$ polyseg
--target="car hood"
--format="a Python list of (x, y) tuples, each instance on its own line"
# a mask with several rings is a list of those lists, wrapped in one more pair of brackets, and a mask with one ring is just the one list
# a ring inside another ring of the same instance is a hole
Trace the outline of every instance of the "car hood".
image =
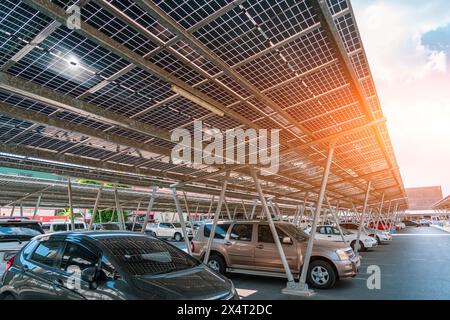
[(134, 276), (132, 281), (135, 286), (148, 294), (156, 296), (156, 299), (192, 299), (197, 300), (220, 299), (228, 296), (232, 294), (232, 286), (231, 281), (219, 275), (205, 266), (199, 266), (191, 269), (153, 276)]
[[(324, 240), (316, 240), (318, 239), (314, 240), (313, 252), (322, 251), (328, 251), (330, 250), (335, 251), (339, 249), (345, 250), (349, 248), (349, 246), (347, 246), (342, 242), (336, 242)], [(306, 249), (307, 245), (307, 241), (303, 241), (301, 245)]]

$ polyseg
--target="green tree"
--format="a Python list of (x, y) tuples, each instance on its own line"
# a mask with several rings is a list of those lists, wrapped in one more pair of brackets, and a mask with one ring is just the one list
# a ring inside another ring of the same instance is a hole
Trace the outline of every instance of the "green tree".
[[(95, 218), (94, 223), (100, 223), (100, 214), (101, 216), (101, 222), (103, 223), (110, 222), (113, 214), (114, 212), (114, 217), (112, 221), (114, 222), (118, 222), (118, 215), (116, 210), (105, 210), (103, 211), (97, 211), (97, 214)], [(127, 216), (128, 218), (129, 212), (126, 210), (122, 210), (123, 212), (124, 217), (124, 221), (127, 221)], [(93, 209), (89, 209), (88, 211), (92, 216)]]

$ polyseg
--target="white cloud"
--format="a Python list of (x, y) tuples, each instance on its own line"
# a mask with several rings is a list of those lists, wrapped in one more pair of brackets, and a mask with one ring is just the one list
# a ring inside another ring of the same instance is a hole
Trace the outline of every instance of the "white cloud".
[[(400, 81), (408, 82), (423, 78), (436, 72), (447, 72), (445, 53), (432, 50), (422, 45), (421, 40), (423, 34), (445, 25), (450, 21), (450, 6), (448, 1), (407, 1), (378, 1), (356, 0), (352, 2), (354, 6), (358, 23), (366, 49), (369, 54), (372, 69), (375, 79), (392, 83)], [(442, 11), (446, 11), (446, 14), (436, 14)]]
[(442, 185), (445, 193), (450, 194), (450, 171), (448, 167), (450, 160), (450, 71), (447, 65), (448, 58), (445, 52), (433, 50), (421, 43), (422, 36), (426, 33), (437, 29), (450, 23), (450, 0), (413, 1), (409, 0), (353, 0), (352, 4), (376, 84), (383, 110), (387, 117), (389, 131), (401, 170), (403, 179), (406, 187), (411, 186)]

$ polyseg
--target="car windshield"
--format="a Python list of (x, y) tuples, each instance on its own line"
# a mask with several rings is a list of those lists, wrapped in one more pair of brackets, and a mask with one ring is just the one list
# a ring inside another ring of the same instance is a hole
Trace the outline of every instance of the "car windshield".
[(304, 241), (308, 239), (309, 237), (309, 235), (303, 231), (291, 224), (285, 224), (287, 225), (283, 225), (282, 228), (287, 234), (298, 241)]
[(160, 240), (142, 236), (137, 237), (115, 237), (100, 239), (101, 242), (110, 250), (112, 254), (126, 270), (130, 274), (138, 276), (151, 276), (164, 273), (168, 273), (192, 268), (201, 264), (200, 262), (177, 248)]
[[(348, 230), (342, 227), (341, 228), (343, 235), (350, 235), (353, 233)], [(339, 234), (338, 228), (337, 231)]]
[(8, 223), (6, 224), (0, 224), (0, 240), (17, 239), (24, 240), (28, 240), (35, 236), (39, 235), (44, 233), (41, 227), (38, 223)]

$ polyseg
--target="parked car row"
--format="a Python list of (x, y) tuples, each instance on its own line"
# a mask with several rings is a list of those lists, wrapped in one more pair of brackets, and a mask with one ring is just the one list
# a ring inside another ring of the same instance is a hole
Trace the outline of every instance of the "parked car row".
[(91, 231), (89, 232), (62, 232), (37, 236), (24, 246), (19, 253), (9, 258), (0, 288), (0, 298), (9, 300), (18, 299), (67, 299), (71, 300), (88, 299), (119, 299), (123, 300), (138, 299), (240, 299), (230, 280), (219, 274), (181, 250), (162, 240), (140, 233), (121, 231)]
[[(180, 223), (156, 222), (158, 223), (152, 223), (147, 225), (146, 230), (148, 230), (151, 235), (160, 238), (168, 239), (172, 239), (176, 241), (182, 241), (184, 237), (184, 234)], [(186, 226), (186, 231), (189, 239), (193, 238), (193, 230), (190, 226)]]
[[(71, 232), (70, 223), (51, 223), (45, 231), (40, 222), (23, 219), (0, 219), (0, 299), (239, 299), (236, 289), (226, 275), (230, 272), (275, 277), (287, 277), (268, 222), (263, 220), (245, 221), (220, 221), (216, 228), (208, 261), (203, 265), (208, 240), (211, 235), (212, 222), (188, 224), (187, 233), (191, 241), (192, 256), (163, 239), (183, 240), (183, 233), (180, 223), (159, 222), (148, 224), (145, 233), (141, 233), (143, 226), (139, 223), (125, 223), (126, 231), (120, 230), (120, 225), (114, 222), (93, 224), (93, 231), (77, 232), (87, 227), (81, 223)], [(342, 236), (338, 226), (326, 225), (317, 226), (313, 249), (306, 279), (311, 288), (331, 289), (337, 281), (357, 276), (361, 264), (360, 257), (354, 251), (358, 236), (359, 225), (355, 223), (341, 223)], [(297, 280), (301, 275), (305, 253), (312, 228), (303, 230), (289, 222), (275, 221), (275, 227), (291, 272)], [(359, 251), (366, 251), (393, 240), (389, 232), (362, 227), (359, 237)]]

